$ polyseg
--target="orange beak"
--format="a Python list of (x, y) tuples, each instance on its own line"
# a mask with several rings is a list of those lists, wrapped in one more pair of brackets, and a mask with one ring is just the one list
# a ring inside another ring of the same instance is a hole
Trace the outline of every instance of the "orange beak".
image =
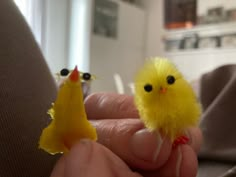
[(160, 93), (164, 94), (165, 93), (167, 92), (167, 88), (161, 87), (160, 88)]
[(77, 68), (77, 65), (74, 70), (72, 72), (69, 77), (72, 82), (77, 82), (79, 79), (79, 72)]

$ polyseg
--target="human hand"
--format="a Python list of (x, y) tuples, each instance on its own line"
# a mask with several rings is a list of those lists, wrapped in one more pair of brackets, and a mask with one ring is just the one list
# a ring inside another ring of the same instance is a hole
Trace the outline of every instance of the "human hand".
[[(142, 123), (138, 118), (138, 114), (133, 103), (133, 97), (129, 96), (113, 94), (100, 94), (92, 95), (86, 99), (85, 104), (88, 116), (97, 129), (98, 135), (98, 142), (104, 145), (104, 146), (94, 142), (90, 144), (93, 150), (88, 152), (90, 160), (83, 160), (83, 155), (86, 154), (81, 149), (81, 143), (73, 147), (69, 154), (62, 157), (55, 167), (52, 176), (68, 176), (72, 176), (75, 174), (78, 176), (91, 176), (116, 176), (140, 176), (149, 177), (153, 176), (164, 177), (172, 176), (185, 177), (192, 177), (196, 176), (197, 168), (197, 159), (196, 154), (200, 146), (201, 140), (201, 131), (197, 128), (193, 128), (189, 129), (190, 144), (186, 145), (181, 145), (176, 148), (172, 149), (172, 145), (168, 139), (163, 137), (159, 138), (158, 133), (151, 133), (145, 129)], [(135, 174), (133, 171), (139, 172)], [(129, 168), (125, 165), (128, 164)]]
[(131, 96), (106, 93), (92, 94), (85, 101), (86, 112), (89, 118), (97, 129), (98, 135), (98, 142), (109, 148), (112, 152), (116, 154), (124, 161), (128, 164), (130, 168), (138, 172), (144, 176), (165, 176), (192, 177), (196, 176), (198, 164), (197, 159), (197, 152), (199, 151), (202, 140), (202, 135), (199, 128), (189, 128), (187, 132), (190, 139), (189, 144), (184, 145), (180, 145), (173, 149), (170, 140), (166, 137), (157, 133), (152, 133), (148, 131), (145, 128), (142, 122), (138, 119), (139, 115), (134, 105), (133, 97)]
[(117, 156), (104, 146), (100, 145), (99, 143), (93, 142), (89, 140), (82, 140), (74, 145), (71, 149), (68, 154), (63, 155), (57, 163), (50, 177), (95, 177), (93, 176), (110, 177), (114, 176), (121, 177), (142, 177), (138, 173), (132, 172), (126, 164)]

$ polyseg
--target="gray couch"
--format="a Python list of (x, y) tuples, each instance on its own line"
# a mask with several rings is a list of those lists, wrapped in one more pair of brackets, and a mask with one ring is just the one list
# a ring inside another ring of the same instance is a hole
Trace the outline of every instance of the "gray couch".
[[(202, 104), (203, 108), (203, 114), (200, 126), (202, 130), (204, 139), (202, 147), (199, 156), (199, 177), (213, 177), (225, 175), (234, 174), (236, 177), (236, 170), (231, 168), (236, 164), (236, 65), (232, 64), (228, 64), (217, 68), (212, 71), (205, 74), (199, 79), (199, 98)], [(230, 168), (232, 170), (227, 172)]]

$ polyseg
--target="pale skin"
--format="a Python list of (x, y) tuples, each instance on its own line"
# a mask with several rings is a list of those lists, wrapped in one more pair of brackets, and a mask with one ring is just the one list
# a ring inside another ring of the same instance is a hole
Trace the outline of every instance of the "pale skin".
[(197, 156), (202, 140), (202, 135), (199, 128), (190, 128), (186, 131), (190, 139), (190, 143), (183, 145), (179, 145), (175, 148), (172, 148), (172, 145), (169, 139), (163, 135), (161, 135), (157, 132), (152, 133), (145, 129), (144, 125), (138, 118), (138, 113), (134, 105), (132, 96), (114, 94), (112, 93), (100, 93), (89, 96), (85, 101), (85, 105), (88, 117), (97, 129), (98, 135), (98, 142), (93, 142), (89, 140), (82, 140), (74, 145), (68, 154), (62, 156), (55, 166), (53, 171), (50, 177), (92, 177), (96, 176), (109, 177), (113, 176), (122, 177), (196, 177), (198, 165)]

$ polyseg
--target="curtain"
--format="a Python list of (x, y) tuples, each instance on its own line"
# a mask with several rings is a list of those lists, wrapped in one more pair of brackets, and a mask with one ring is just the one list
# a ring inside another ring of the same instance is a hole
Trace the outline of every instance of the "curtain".
[(45, 0), (14, 0), (14, 1), (25, 18), (27, 22), (30, 27), (32, 32), (42, 51), (44, 52), (45, 48), (45, 41), (44, 37), (45, 25), (45, 11), (46, 13), (45, 6)]
[(89, 49), (90, 45), (90, 37), (92, 13), (92, 4), (93, 0), (25, 0), (13, 0), (17, 5), (24, 16), (30, 27), (41, 49), (52, 72), (57, 72), (62, 68), (66, 67), (70, 68), (74, 68), (75, 65), (78, 65), (79, 70), (84, 71), (89, 71), (89, 63), (90, 53)]

